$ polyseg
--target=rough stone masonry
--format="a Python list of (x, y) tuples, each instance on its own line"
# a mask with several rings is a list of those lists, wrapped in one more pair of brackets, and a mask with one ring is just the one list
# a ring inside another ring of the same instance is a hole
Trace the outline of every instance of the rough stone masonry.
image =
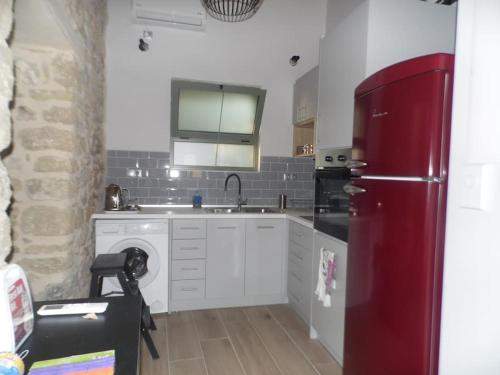
[[(11, 122), (9, 104), (12, 98), (13, 88), (13, 69), (12, 52), (7, 43), (7, 39), (11, 33), (13, 15), (12, 10), (12, 0), (0, 0), (0, 151), (4, 151), (11, 143)], [(6, 212), (10, 203), (11, 193), (10, 183), (7, 171), (2, 161), (0, 161), (0, 265), (4, 263), (11, 250), (10, 220)]]
[(16, 80), (13, 113), (13, 145), (5, 161), (12, 181), (13, 197), (10, 213), (12, 222), (13, 244), (12, 261), (21, 265), (27, 273), (35, 299), (51, 299), (87, 296), (90, 276), (89, 268), (94, 255), (94, 236), (91, 216), (102, 203), (103, 181), (105, 156), (103, 123), (105, 86), (104, 67), (104, 35), (107, 18), (105, 1), (93, 0), (84, 1), (62, 0), (59, 3), (66, 18), (62, 24), (69, 25), (72, 36), (69, 50), (16, 42), (14, 37), (13, 50)]

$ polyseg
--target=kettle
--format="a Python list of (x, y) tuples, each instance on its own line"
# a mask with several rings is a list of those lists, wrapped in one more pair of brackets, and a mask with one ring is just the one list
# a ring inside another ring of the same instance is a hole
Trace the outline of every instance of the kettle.
[[(130, 193), (128, 189), (122, 189), (119, 185), (111, 184), (106, 187), (105, 196), (105, 210), (122, 210), (126, 208), (126, 203), (130, 202)], [(128, 196), (126, 202), (125, 201), (123, 195), (126, 190)]]

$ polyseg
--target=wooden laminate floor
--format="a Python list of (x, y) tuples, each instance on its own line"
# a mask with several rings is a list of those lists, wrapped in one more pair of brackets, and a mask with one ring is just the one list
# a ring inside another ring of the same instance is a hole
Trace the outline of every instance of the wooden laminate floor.
[(160, 359), (153, 361), (144, 343), (142, 347), (141, 364), (141, 375), (310, 375), (342, 375), (342, 369), (317, 340), (309, 340), (308, 327), (287, 305), (266, 306), (192, 311), (155, 316), (158, 330), (153, 332), (153, 338), (160, 354)]

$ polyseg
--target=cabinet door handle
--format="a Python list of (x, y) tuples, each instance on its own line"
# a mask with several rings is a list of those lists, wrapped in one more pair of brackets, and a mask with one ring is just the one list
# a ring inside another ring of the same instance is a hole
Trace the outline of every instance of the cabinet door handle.
[(199, 227), (180, 227), (181, 230), (198, 230), (201, 228)]
[(294, 299), (296, 303), (300, 303), (302, 301), (297, 297), (293, 294), (294, 293), (289, 292), (291, 297), (293, 298), (291, 299)]
[(351, 169), (363, 168), (367, 166), (368, 165), (366, 162), (358, 160), (349, 160), (347, 161), (346, 162), (346, 168)]
[(366, 192), (366, 189), (360, 188), (349, 183), (343, 186), (343, 190), (345, 193), (350, 195), (353, 196), (357, 194), (364, 193)]
[(274, 226), (257, 226), (258, 229), (273, 229), (276, 227)]
[(185, 288), (181, 288), (181, 291), (185, 292), (189, 292), (196, 291), (199, 289), (197, 288), (187, 288), (183, 287)]
[(182, 267), (181, 270), (184, 271), (196, 271), (200, 269), (196, 267), (195, 267)]
[(195, 246), (191, 247), (180, 247), (180, 250), (183, 251), (188, 251), (197, 250), (200, 248), (198, 247)]
[(217, 229), (227, 230), (228, 229), (235, 229), (238, 227), (232, 226), (225, 226), (221, 227), (217, 227)]

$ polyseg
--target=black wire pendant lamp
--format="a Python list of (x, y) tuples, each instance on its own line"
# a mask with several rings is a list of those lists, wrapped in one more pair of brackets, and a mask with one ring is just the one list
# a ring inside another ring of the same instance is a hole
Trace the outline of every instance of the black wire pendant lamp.
[(252, 17), (258, 10), (263, 0), (201, 0), (209, 15), (218, 20), (226, 22), (239, 22), (244, 21)]

